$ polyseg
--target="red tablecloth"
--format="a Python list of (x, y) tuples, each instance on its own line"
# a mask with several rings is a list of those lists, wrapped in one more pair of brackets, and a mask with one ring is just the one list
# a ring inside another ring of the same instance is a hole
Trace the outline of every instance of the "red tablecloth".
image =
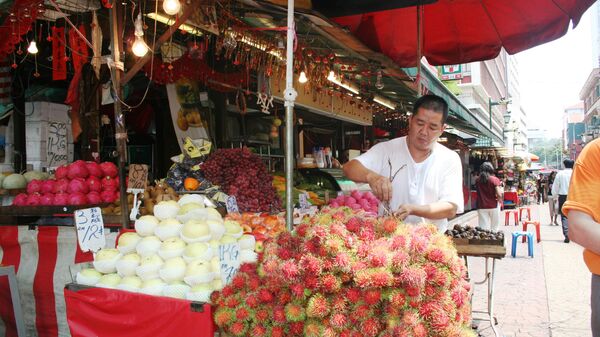
[(214, 337), (214, 326), (212, 318), (211, 306), (207, 304), (203, 305), (202, 312), (197, 312), (191, 308), (192, 301), (164, 297), (152, 296), (124, 291), (99, 288), (89, 288), (76, 291), (64, 290), (69, 328), (73, 337), (104, 336), (110, 337), (125, 336), (137, 337), (148, 336), (156, 337), (160, 336), (171, 337), (189, 336), (206, 337)]

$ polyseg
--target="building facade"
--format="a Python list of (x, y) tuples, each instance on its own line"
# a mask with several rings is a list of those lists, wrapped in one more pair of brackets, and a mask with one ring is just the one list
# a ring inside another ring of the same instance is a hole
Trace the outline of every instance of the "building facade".
[(583, 148), (584, 144), (583, 138), (586, 131), (584, 120), (584, 103), (582, 102), (567, 108), (564, 110), (563, 121), (563, 128), (562, 137), (563, 151), (567, 153), (570, 159), (576, 159)]

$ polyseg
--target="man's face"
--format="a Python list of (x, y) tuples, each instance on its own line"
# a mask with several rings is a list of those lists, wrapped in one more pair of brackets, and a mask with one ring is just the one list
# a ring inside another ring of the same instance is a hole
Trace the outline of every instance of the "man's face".
[(420, 151), (428, 151), (432, 149), (438, 138), (442, 134), (445, 129), (446, 125), (442, 123), (443, 113), (423, 108), (419, 108), (416, 114), (411, 117), (409, 125), (408, 137), (410, 144)]

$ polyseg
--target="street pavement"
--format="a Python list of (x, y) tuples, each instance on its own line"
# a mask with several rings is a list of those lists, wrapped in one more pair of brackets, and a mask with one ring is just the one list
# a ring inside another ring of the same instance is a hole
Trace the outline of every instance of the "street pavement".
[[(506, 257), (496, 262), (496, 272), (494, 292), (494, 311), (498, 322), (496, 326), (500, 336), (515, 337), (591, 337), (590, 320), (590, 288), (591, 276), (582, 259), (582, 247), (574, 243), (564, 243), (561, 226), (550, 225), (550, 218), (547, 204), (531, 206), (533, 220), (541, 220), (541, 243), (534, 243), (534, 258), (527, 256), (527, 244), (518, 240), (516, 258), (510, 256), (511, 235), (513, 231), (522, 230), (522, 225), (514, 226), (512, 218), (509, 226), (504, 226), (504, 213), (501, 214), (501, 222), (499, 229), (505, 231)], [(487, 284), (474, 285), (473, 300), (473, 311), (479, 311), (487, 309)], [(470, 257), (468, 261), (471, 281), (480, 281), (484, 278), (485, 270), (484, 258)], [(474, 313), (474, 322), (481, 336), (494, 336), (489, 322), (478, 320), (486, 315)], [(477, 217), (471, 212), (457, 220), (464, 224), (477, 226)], [(535, 227), (529, 227), (528, 231), (535, 231)]]

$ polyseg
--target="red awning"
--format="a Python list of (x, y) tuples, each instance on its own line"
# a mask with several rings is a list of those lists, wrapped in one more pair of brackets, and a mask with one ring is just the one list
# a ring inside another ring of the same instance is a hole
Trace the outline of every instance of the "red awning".
[[(571, 22), (576, 26), (582, 15), (595, 1), (591, 0), (440, 0), (432, 4), (422, 6), (422, 53), (432, 65), (450, 65), (496, 58), (503, 46), (510, 55), (533, 47), (557, 39), (566, 33)], [(332, 18), (335, 22), (346, 27), (369, 47), (386, 55), (402, 67), (414, 67), (417, 63), (417, 7), (410, 7)]]

